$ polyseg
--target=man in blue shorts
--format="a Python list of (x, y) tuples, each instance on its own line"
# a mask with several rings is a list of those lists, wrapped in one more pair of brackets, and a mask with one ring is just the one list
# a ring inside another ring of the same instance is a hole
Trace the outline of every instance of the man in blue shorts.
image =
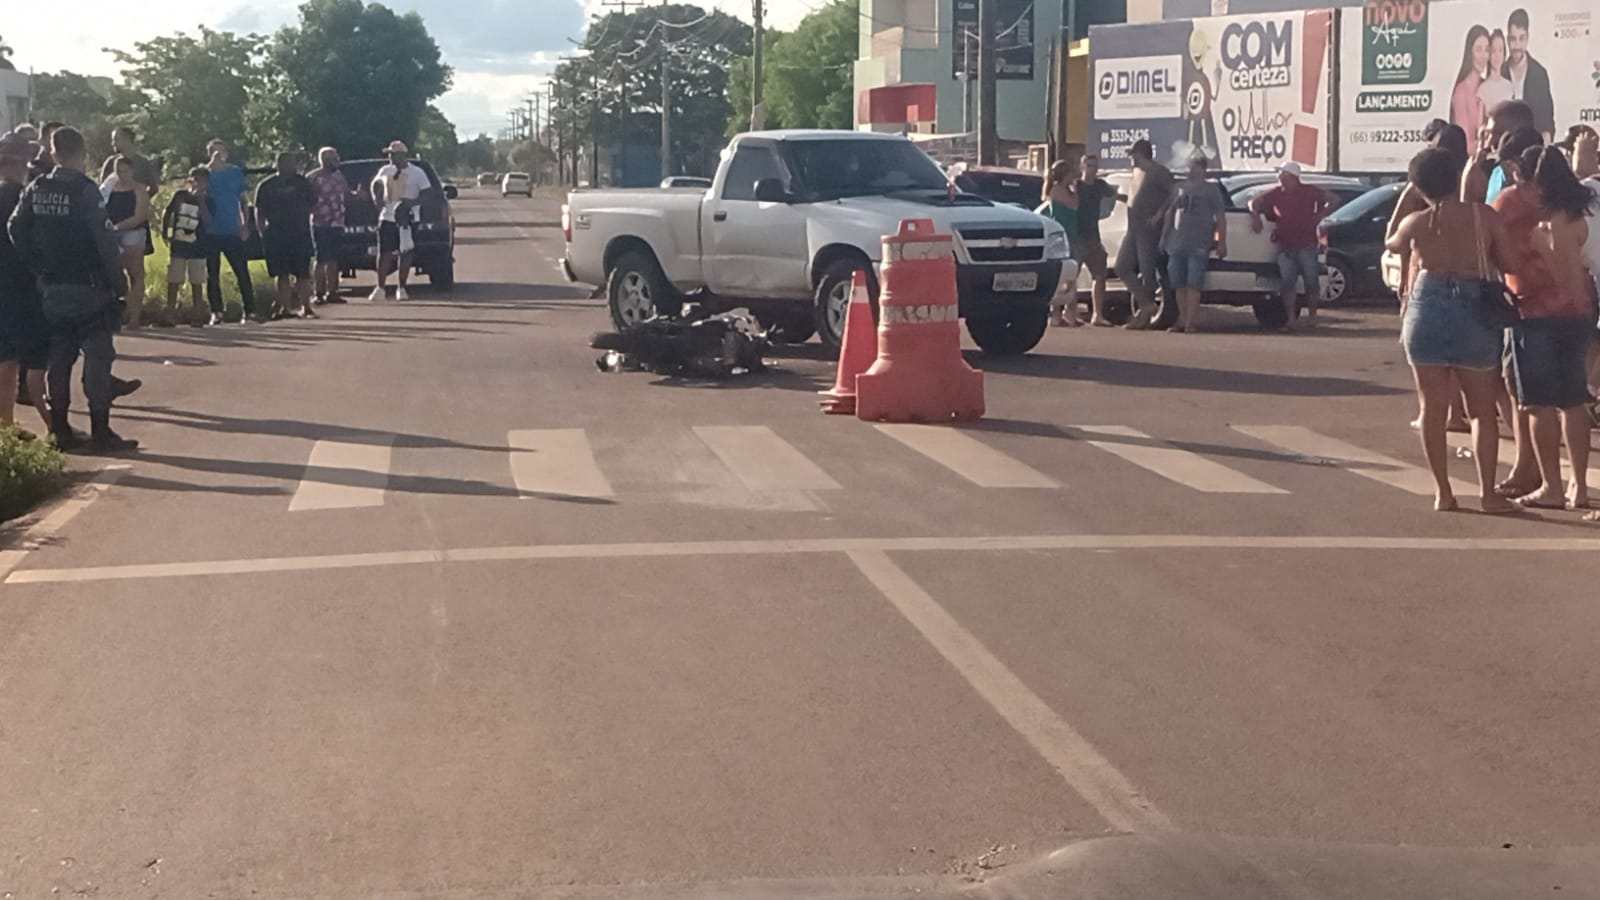
[(1250, 205), (1253, 230), (1258, 234), (1264, 229), (1263, 218), (1276, 224), (1272, 238), (1277, 247), (1281, 297), (1285, 310), (1285, 331), (1297, 325), (1300, 285), (1304, 287), (1306, 323), (1310, 327), (1317, 323), (1317, 305), (1321, 291), (1318, 226), (1321, 220), (1338, 205), (1337, 197), (1324, 189), (1306, 183), (1301, 179), (1302, 169), (1298, 163), (1291, 161), (1278, 166), (1279, 185), (1256, 198)]

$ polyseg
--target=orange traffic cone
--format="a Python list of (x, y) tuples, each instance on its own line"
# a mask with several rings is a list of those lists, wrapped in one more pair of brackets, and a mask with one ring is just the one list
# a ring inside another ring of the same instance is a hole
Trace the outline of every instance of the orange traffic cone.
[(825, 413), (850, 415), (856, 412), (856, 378), (871, 366), (875, 358), (875, 339), (869, 291), (864, 270), (857, 270), (854, 274), (853, 285), (847, 310), (835, 385), (831, 390), (818, 392), (822, 398), (819, 402)]
[(983, 374), (967, 365), (960, 352), (959, 312), (951, 234), (936, 234), (931, 219), (908, 219), (901, 221), (898, 233), (884, 237), (879, 305), (878, 356), (869, 369), (857, 377), (856, 415), (864, 421), (945, 422), (980, 418), (985, 412)]

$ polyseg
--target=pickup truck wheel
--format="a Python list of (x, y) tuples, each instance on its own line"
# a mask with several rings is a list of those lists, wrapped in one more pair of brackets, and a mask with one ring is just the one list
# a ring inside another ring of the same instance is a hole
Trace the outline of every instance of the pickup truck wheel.
[(427, 272), (431, 286), (443, 291), (449, 291), (453, 289), (455, 283), (454, 274), (454, 264), (453, 259), (447, 259), (433, 265)]
[(656, 315), (671, 305), (672, 290), (654, 259), (638, 251), (627, 251), (620, 256), (611, 272), (607, 285), (608, 304), (612, 320), (617, 330), (627, 330)]
[(1254, 313), (1259, 325), (1264, 329), (1275, 330), (1283, 328), (1288, 324), (1282, 300), (1276, 295), (1267, 295), (1255, 301), (1252, 305)]
[(1170, 299), (1160, 305), (1152, 324), (1155, 329), (1162, 330), (1170, 329), (1176, 325), (1178, 320), (1178, 310), (1175, 296), (1169, 295)]
[(815, 320), (815, 329), (822, 342), (831, 351), (836, 352), (841, 348), (845, 327), (845, 318), (848, 310), (855, 271), (867, 269), (869, 290), (875, 319), (877, 310), (876, 287), (871, 271), (865, 260), (846, 258), (834, 261), (825, 270), (818, 284), (814, 308)]
[(967, 330), (973, 340), (985, 354), (993, 356), (1016, 356), (1024, 354), (1035, 347), (1043, 337), (1048, 327), (1048, 308), (1041, 305), (1038, 309), (1031, 308), (1014, 310), (1007, 316), (967, 320)]
[(785, 317), (778, 322), (779, 328), (778, 334), (781, 341), (788, 344), (803, 344), (816, 333), (816, 324), (813, 316), (808, 313), (797, 313)]

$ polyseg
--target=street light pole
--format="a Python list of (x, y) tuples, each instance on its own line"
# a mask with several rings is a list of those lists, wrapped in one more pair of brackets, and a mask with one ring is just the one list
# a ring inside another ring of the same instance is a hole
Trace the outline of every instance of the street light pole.
[(973, 131), (972, 112), (972, 89), (973, 69), (971, 56), (973, 37), (971, 29), (964, 26), (962, 30), (963, 52), (963, 67), (961, 78), (963, 85), (962, 99), (963, 103), (962, 118), (962, 129), (964, 134), (970, 135)]
[(979, 81), (978, 140), (978, 155), (980, 165), (995, 165), (998, 160), (998, 149), (996, 67), (995, 0), (978, 0), (979, 22), (979, 51), (977, 76)]

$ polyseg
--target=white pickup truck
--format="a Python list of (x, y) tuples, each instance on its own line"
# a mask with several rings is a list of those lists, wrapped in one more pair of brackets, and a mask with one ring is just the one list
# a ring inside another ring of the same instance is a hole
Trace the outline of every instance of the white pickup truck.
[(853, 272), (865, 269), (875, 303), (882, 236), (896, 232), (902, 218), (926, 218), (954, 239), (960, 312), (975, 343), (985, 352), (1008, 356), (1032, 350), (1046, 330), (1049, 300), (1062, 279), (1078, 276), (1063, 229), (1051, 219), (953, 190), (939, 166), (905, 137), (862, 132), (793, 130), (746, 133), (729, 144), (710, 189), (579, 190), (572, 193), (562, 213), (566, 247), (563, 269), (571, 280), (604, 288), (614, 324), (621, 330), (656, 314), (678, 314), (686, 298), (712, 309), (746, 308), (792, 343), (816, 333), (831, 348), (840, 344)]

